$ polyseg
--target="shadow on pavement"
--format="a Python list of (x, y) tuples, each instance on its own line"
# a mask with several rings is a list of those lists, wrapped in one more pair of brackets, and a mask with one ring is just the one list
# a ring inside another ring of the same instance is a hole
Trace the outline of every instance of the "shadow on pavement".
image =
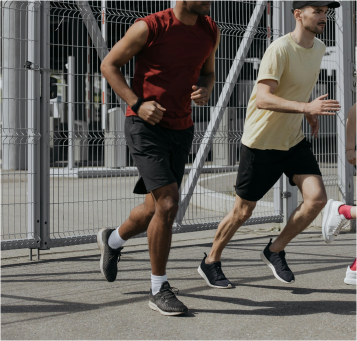
[(310, 302), (302, 301), (269, 301), (257, 302), (252, 300), (239, 298), (210, 296), (206, 295), (182, 294), (182, 296), (211, 301), (217, 301), (242, 306), (250, 307), (259, 309), (238, 309), (222, 309), (218, 310), (212, 309), (190, 309), (194, 314), (201, 313), (229, 314), (246, 315), (284, 316), (290, 316), (316, 314), (327, 313), (342, 315), (356, 315), (356, 305), (355, 301), (308, 301)]

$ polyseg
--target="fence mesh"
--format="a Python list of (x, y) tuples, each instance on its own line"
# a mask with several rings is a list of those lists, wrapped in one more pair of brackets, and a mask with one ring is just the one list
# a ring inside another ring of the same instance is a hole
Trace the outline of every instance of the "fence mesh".
[[(118, 226), (127, 218), (131, 209), (143, 202), (144, 196), (133, 195), (132, 191), (139, 176), (124, 139), (124, 115), (127, 105), (117, 97), (100, 73), (101, 59), (123, 36), (136, 19), (172, 7), (172, 1), (51, 1), (49, 5), (50, 37), (47, 47), (50, 51), (51, 82), (56, 90), (50, 101), (49, 145), (50, 165), (50, 237), (54, 245), (66, 245), (65, 238), (93, 235), (101, 228)], [(175, 232), (182, 232), (214, 227), (233, 207), (235, 196), (234, 188), (240, 157), (239, 152), (247, 105), (259, 70), (260, 62), (267, 47), (282, 34), (279, 26), (274, 26), (282, 5), (276, 1), (265, 4), (255, 1), (213, 1), (210, 15), (221, 29), (221, 42), (216, 55), (216, 83), (209, 102), (205, 107), (192, 106), (192, 115), (195, 126), (195, 134), (181, 189), (182, 198), (188, 198), (186, 208), (180, 211), (176, 223)], [(2, 240), (35, 238), (33, 227), (28, 221), (36, 201), (30, 200), (36, 173), (29, 165), (28, 155), (32, 155), (30, 146), (41, 138), (37, 128), (38, 122), (29, 114), (34, 106), (29, 104), (33, 99), (29, 90), (29, 70), (23, 66), (28, 57), (31, 40), (27, 32), (29, 13), (36, 7), (29, 7), (30, 2), (3, 2), (1, 8), (1, 105), (1, 126)], [(312, 140), (314, 152), (320, 165), (330, 199), (339, 197), (337, 166), (338, 158), (337, 152), (336, 117), (322, 117), (319, 139)], [(313, 92), (312, 99), (325, 93), (334, 94), (336, 87), (335, 11), (331, 10), (325, 34), (321, 38), (327, 46), (318, 82)], [(258, 203), (250, 223), (278, 222), (282, 220), (280, 192), (281, 188), (275, 186)], [(234, 65), (238, 65), (240, 72), (232, 87), (215, 134), (208, 135), (209, 126), (221, 104), (220, 100)], [(135, 57), (120, 70), (131, 87), (135, 68)], [(239, 53), (241, 45), (249, 47), (247, 56)], [(203, 157), (203, 169), (198, 169), (194, 162)], [(190, 179), (190, 174), (198, 174), (197, 184)], [(309, 136), (309, 128), (304, 120), (303, 131)], [(11, 79), (16, 79), (20, 87), (11, 85)], [(206, 153), (200, 153), (206, 142)], [(16, 58), (9, 54), (18, 51)]]
[[(138, 176), (124, 139), (124, 113), (127, 105), (119, 100), (110, 88), (104, 89), (101, 75), (99, 54), (88, 32), (76, 2), (51, 2), (51, 74), (64, 86), (59, 86), (59, 95), (52, 103), (51, 132), (51, 237), (56, 238), (66, 235), (93, 234), (102, 226), (113, 227), (121, 224), (127, 217), (132, 208), (143, 202), (143, 196), (135, 196), (132, 191)], [(195, 123), (195, 136), (182, 187), (185, 183), (216, 104), (245, 33), (248, 29), (254, 38), (217, 133), (210, 143), (211, 149), (204, 164), (204, 170), (198, 181), (181, 225), (198, 224), (220, 221), (228, 212), (234, 203), (235, 192), (233, 187), (239, 162), (239, 147), (245, 116), (245, 111), (259, 66), (259, 61), (269, 43), (282, 33), (268, 28), (269, 15), (265, 12), (257, 28), (247, 27), (257, 3), (255, 1), (212, 3), (211, 15), (221, 29), (221, 44), (217, 53), (216, 68), (217, 79), (214, 91), (206, 107), (193, 107), (193, 119)], [(136, 19), (170, 7), (171, 2), (146, 1), (138, 2), (107, 1), (105, 9), (100, 2), (90, 2), (92, 24), (98, 25), (103, 35), (103, 19), (106, 25), (106, 42), (109, 49), (121, 38)], [(273, 194), (271, 190), (257, 206), (254, 217), (274, 216)], [(68, 58), (73, 59), (74, 103), (69, 100), (69, 79)], [(133, 81), (135, 58), (121, 69), (130, 86)], [(69, 149), (73, 149), (74, 158), (72, 170), (68, 168)], [(105, 103), (105, 112), (103, 113), (103, 92), (107, 92)], [(72, 136), (69, 126), (72, 119)]]

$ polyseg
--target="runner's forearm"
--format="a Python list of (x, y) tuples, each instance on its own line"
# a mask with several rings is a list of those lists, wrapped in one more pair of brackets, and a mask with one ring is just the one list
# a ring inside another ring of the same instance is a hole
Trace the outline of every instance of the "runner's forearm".
[(132, 90), (128, 85), (119, 67), (115, 65), (107, 63), (102, 63), (101, 68), (101, 72), (118, 96), (124, 100), (129, 106), (133, 106), (137, 102), (138, 98)]
[(214, 86), (215, 80), (215, 72), (203, 75), (200, 75), (197, 82), (197, 86), (200, 87), (205, 87), (208, 91), (208, 92), (210, 95), (212, 91)]
[(355, 149), (356, 141), (356, 104), (349, 110), (346, 125), (346, 150), (349, 149)]
[(307, 113), (306, 108), (307, 103), (286, 100), (271, 93), (267, 93), (262, 96), (257, 97), (256, 103), (258, 109), (268, 110), (277, 112), (290, 113), (294, 113), (303, 114)]

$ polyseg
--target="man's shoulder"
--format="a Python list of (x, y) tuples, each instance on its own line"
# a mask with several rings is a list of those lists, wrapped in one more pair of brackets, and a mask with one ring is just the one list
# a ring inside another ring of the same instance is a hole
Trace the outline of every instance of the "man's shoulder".
[(199, 20), (200, 27), (204, 29), (204, 31), (208, 33), (208, 34), (212, 39), (213, 45), (215, 45), (216, 44), (217, 34), (218, 27), (214, 20), (210, 17), (206, 15), (207, 16), (199, 16), (198, 20)]
[(318, 49), (322, 51), (324, 52), (322, 53), (324, 53), (326, 49), (326, 44), (325, 46), (324, 42), (319, 39), (315, 37), (314, 40), (314, 44), (316, 47)]
[(289, 47), (289, 43), (287, 38), (287, 34), (276, 39), (271, 43), (267, 49), (267, 51), (284, 51)]
[(284, 55), (288, 50), (290, 46), (286, 35), (283, 36), (278, 38), (272, 42), (269, 46), (266, 51), (266, 53), (276, 53), (282, 55)]
[(200, 16), (200, 17), (202, 21), (203, 22), (211, 26), (217, 26), (215, 22), (210, 16), (206, 15), (202, 16)]
[(148, 22), (153, 22), (159, 25), (163, 25), (166, 23), (167, 19), (167, 18), (171, 16), (171, 9), (167, 9), (159, 12), (153, 13), (145, 17), (138, 19)]

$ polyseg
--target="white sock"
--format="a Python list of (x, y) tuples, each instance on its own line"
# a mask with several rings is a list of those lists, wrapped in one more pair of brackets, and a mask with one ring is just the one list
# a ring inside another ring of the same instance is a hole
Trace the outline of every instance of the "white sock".
[(124, 245), (124, 244), (126, 241), (121, 238), (119, 232), (119, 227), (113, 231), (110, 235), (108, 241), (108, 245), (113, 249), (117, 249)]
[(167, 277), (166, 273), (164, 276), (156, 276), (152, 274), (151, 275), (151, 284), (152, 294), (155, 295), (159, 292), (162, 284), (163, 283), (167, 281)]

